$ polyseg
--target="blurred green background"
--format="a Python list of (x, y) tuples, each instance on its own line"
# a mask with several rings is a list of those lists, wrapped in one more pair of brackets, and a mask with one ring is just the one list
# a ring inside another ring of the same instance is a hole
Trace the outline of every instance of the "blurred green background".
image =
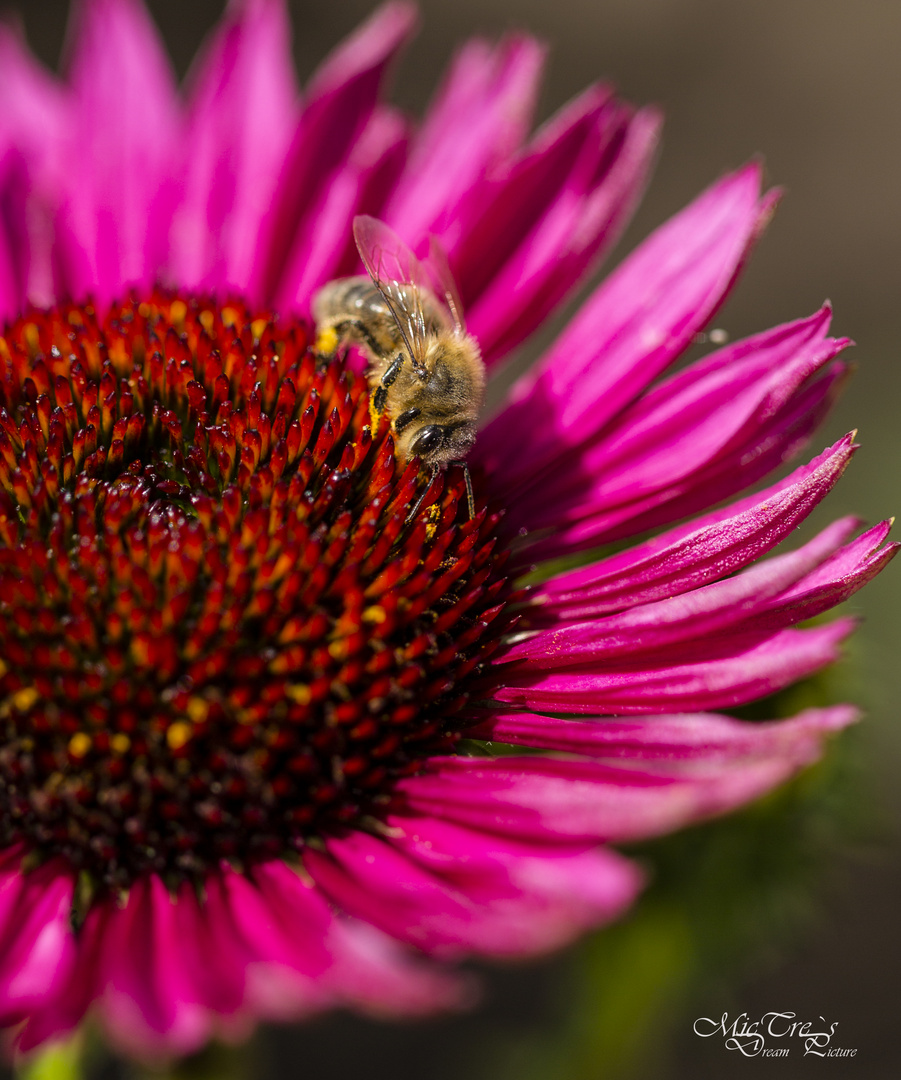
[[(652, 876), (652, 885), (630, 920), (545, 963), (486, 970), (484, 1004), (470, 1015), (412, 1025), (386, 1026), (338, 1015), (300, 1028), (269, 1028), (239, 1054), (213, 1054), (184, 1066), (179, 1075), (217, 1077), (430, 1080), (588, 1080), (714, 1078), (737, 1075), (896, 1078), (901, 945), (897, 914), (901, 867), (898, 844), (901, 668), (895, 612), (901, 599), (901, 573), (896, 565), (847, 606), (866, 618), (842, 666), (772, 707), (786, 711), (803, 702), (847, 696), (866, 705), (868, 721), (838, 740), (825, 763), (746, 813), (637, 850)], [(900, 509), (901, 360), (901, 131), (901, 4), (893, 0), (480, 0), (422, 0), (423, 29), (396, 75), (394, 99), (420, 114), (456, 43), (471, 34), (528, 28), (551, 44), (550, 67), (541, 104), (542, 119), (597, 77), (609, 77), (632, 102), (661, 104), (668, 119), (654, 181), (612, 263), (722, 172), (762, 152), (770, 181), (785, 186), (788, 194), (733, 297), (715, 321), (734, 338), (811, 312), (827, 297), (835, 303), (835, 332), (854, 337), (859, 370), (811, 452), (858, 426), (863, 449), (812, 525), (855, 511), (872, 523)], [(801, 1019), (839, 1021), (833, 1045), (858, 1049), (855, 1059), (804, 1059), (796, 1047), (788, 1060), (747, 1059), (691, 1032), (694, 1017), (771, 1011), (793, 1010)], [(300, 78), (373, 6), (364, 0), (291, 0)], [(150, 0), (151, 8), (181, 75), (222, 8), (222, 0)], [(61, 0), (24, 0), (17, 6), (34, 50), (52, 67), (59, 63), (68, 6)], [(92, 1071), (95, 1080), (133, 1077), (129, 1067), (100, 1056)]]

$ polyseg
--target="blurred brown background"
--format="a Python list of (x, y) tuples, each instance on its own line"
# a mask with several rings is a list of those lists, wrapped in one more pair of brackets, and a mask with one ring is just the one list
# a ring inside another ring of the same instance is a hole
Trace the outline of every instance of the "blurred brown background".
[[(813, 450), (857, 426), (863, 448), (818, 521), (854, 511), (873, 522), (901, 508), (898, 462), (901, 458), (901, 201), (898, 194), (901, 169), (901, 5), (895, 0), (473, 0), (421, 0), (424, 27), (396, 76), (394, 100), (420, 113), (455, 44), (469, 34), (525, 27), (551, 43), (550, 67), (541, 106), (542, 118), (600, 75), (613, 80), (629, 100), (661, 104), (667, 119), (658, 167), (648, 194), (614, 261), (719, 174), (762, 152), (770, 180), (787, 188), (787, 196), (732, 300), (716, 320), (735, 337), (811, 312), (828, 296), (836, 306), (835, 330), (857, 340), (858, 373)], [(736, 968), (728, 1002), (719, 984), (701, 990), (675, 1028), (676, 1036), (640, 1074), (666, 1080), (739, 1074), (886, 1078), (900, 1076), (897, 1015), (901, 986), (901, 938), (897, 915), (901, 876), (895, 821), (899, 807), (901, 662), (895, 613), (901, 600), (901, 574), (897, 565), (849, 606), (866, 615), (847, 678), (870, 712), (860, 744), (867, 772), (860, 796), (876, 825), (854, 851), (838, 850), (817, 881), (813, 915), (791, 943)], [(473, 1016), (409, 1028), (386, 1028), (341, 1018), (320, 1022), (305, 1031), (274, 1031), (254, 1047), (248, 1073), (261, 1077), (436, 1077), (499, 1075), (489, 1065), (500, 1050), (560, 1021), (559, 989), (567, 982), (568, 957), (492, 975), (485, 1009)], [(690, 1034), (694, 1015), (718, 1016), (727, 1009), (755, 1014), (791, 1008), (804, 1018), (839, 1021), (835, 1045), (859, 1048), (854, 1060), (791, 1059), (746, 1061)], [(371, 10), (370, 0), (291, 0), (298, 68), (304, 80), (324, 53)], [(181, 75), (222, 8), (221, 0), (152, 0), (149, 4)], [(58, 65), (67, 7), (63, 0), (23, 0), (19, 6), (32, 46), (48, 65)], [(608, 1075), (602, 1063), (583, 1069), (585, 1077)]]

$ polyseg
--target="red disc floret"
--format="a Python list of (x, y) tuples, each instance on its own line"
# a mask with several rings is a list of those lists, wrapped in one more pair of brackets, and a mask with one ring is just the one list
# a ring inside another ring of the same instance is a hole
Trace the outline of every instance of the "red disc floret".
[(0, 843), (24, 841), (40, 856), (61, 854), (108, 886), (124, 886), (147, 869), (178, 875), (201, 873), (224, 857), (242, 861), (285, 853), (332, 829), (364, 826), (390, 798), (394, 780), (418, 769), (429, 755), (451, 749), (466, 724), (469, 687), (508, 621), (509, 590), (493, 540), (495, 518), (468, 520), (462, 478), (421, 475), (416, 462), (399, 469), (388, 430), (370, 432), (367, 382), (338, 359), (323, 367), (308, 350), (308, 328), (229, 302), (157, 292), (113, 306), (102, 320), (89, 304), (31, 311), (6, 329), (0, 344)]

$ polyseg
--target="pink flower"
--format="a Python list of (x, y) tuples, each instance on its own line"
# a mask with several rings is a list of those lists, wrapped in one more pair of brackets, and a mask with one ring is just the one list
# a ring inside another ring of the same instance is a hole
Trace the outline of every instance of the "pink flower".
[[(9, 324), (0, 343), (0, 778), (0, 1017), (25, 1051), (74, 1028), (92, 1006), (118, 1044), (145, 1056), (190, 1052), (213, 1034), (235, 1039), (258, 1017), (295, 1017), (342, 1003), (386, 1014), (423, 1012), (457, 1003), (461, 985), (427, 957), (520, 956), (549, 949), (623, 912), (642, 885), (640, 871), (608, 845), (663, 833), (753, 800), (819, 756), (825, 736), (855, 719), (846, 705), (753, 725), (718, 713), (775, 691), (835, 660), (851, 620), (796, 626), (846, 599), (889, 562), (888, 526), (841, 519), (798, 549), (757, 562), (803, 521), (837, 481), (855, 449), (850, 435), (765, 490), (711, 511), (801, 451), (846, 372), (826, 311), (727, 346), (664, 377), (723, 301), (774, 205), (754, 164), (722, 179), (650, 238), (605, 281), (483, 430), (471, 456), (479, 515), (467, 521), (462, 477), (395, 467), (390, 431), (369, 432), (366, 382), (340, 359), (320, 371), (308, 350), (310, 296), (326, 281), (359, 270), (350, 227), (360, 212), (382, 217), (421, 253), (433, 234), (443, 243), (488, 367), (495, 367), (571, 294), (617, 237), (643, 185), (659, 122), (595, 85), (533, 135), (529, 133), (543, 50), (527, 36), (463, 47), (420, 128), (379, 98), (384, 73), (415, 27), (411, 7), (388, 3), (324, 63), (300, 100), (289, 61), (287, 19), (279, 0), (235, 2), (197, 63), (182, 102), (153, 28), (137, 0), (83, 0), (67, 83), (43, 73), (8, 29), (0, 37), (0, 307)], [(651, 537), (523, 591), (522, 578), (537, 563), (647, 534)]]

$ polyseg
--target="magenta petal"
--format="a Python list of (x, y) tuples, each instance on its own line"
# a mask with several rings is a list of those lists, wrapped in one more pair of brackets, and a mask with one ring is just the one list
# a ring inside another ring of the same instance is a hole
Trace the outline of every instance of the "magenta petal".
[(111, 909), (109, 903), (100, 902), (92, 907), (78, 933), (76, 957), (66, 979), (59, 984), (52, 995), (47, 995), (43, 1001), (29, 1013), (26, 1023), (17, 1036), (16, 1047), (26, 1053), (51, 1038), (69, 1033), (79, 1025), (91, 1004), (103, 990), (102, 952), (105, 938), (110, 922)]
[(674, 770), (683, 765), (688, 769), (700, 767), (709, 771), (736, 760), (763, 755), (776, 757), (786, 746), (791, 747), (802, 730), (814, 735), (842, 729), (859, 718), (858, 711), (846, 705), (825, 709), (813, 709), (799, 714), (790, 721), (780, 720), (749, 723), (721, 715), (706, 713), (644, 716), (626, 719), (603, 717), (568, 720), (525, 713), (502, 714), (489, 719), (473, 734), (493, 741), (611, 760), (650, 762), (661, 761)]
[[(479, 340), (488, 367), (505, 356), (530, 335), (586, 277), (619, 236), (643, 188), (658, 140), (660, 119), (655, 110), (645, 110), (632, 117), (620, 108), (612, 132), (604, 131), (597, 140), (601, 169), (586, 172), (582, 161), (569, 177), (563, 178), (559, 195), (544, 206), (538, 223), (530, 230), (519, 223), (519, 242), (472, 306), (465, 304), (469, 328)], [(490, 231), (478, 225), (473, 228), (474, 238)], [(506, 200), (507, 191), (500, 191), (498, 201)], [(493, 206), (486, 211), (486, 218), (492, 217)], [(466, 287), (465, 275), (457, 273)]]
[(481, 830), (519, 838), (559, 842), (563, 839), (625, 842), (667, 832), (697, 820), (729, 811), (758, 797), (819, 757), (823, 735), (854, 720), (853, 710), (825, 710), (808, 713), (783, 723), (784, 738), (774, 741), (768, 732), (746, 753), (724, 761), (717, 746), (711, 751), (717, 766), (704, 769), (703, 758), (694, 757), (688, 770), (682, 761), (644, 760), (640, 767), (619, 768), (596, 761), (526, 757), (433, 759), (428, 773), (402, 781), (399, 786), (413, 812), (452, 821)]
[(543, 674), (511, 666), (499, 669), (496, 675), (500, 685), (491, 693), (496, 701), (547, 711), (592, 714), (603, 712), (632, 713), (703, 709), (734, 706), (775, 692), (837, 659), (839, 643), (854, 629), (854, 620), (840, 619), (826, 626), (807, 630), (786, 630), (776, 633), (721, 633), (715, 640), (701, 639), (656, 655), (648, 653), (631, 663), (629, 657), (603, 665), (595, 661)]
[(562, 478), (544, 498), (541, 514), (531, 510), (528, 526), (538, 529), (551, 522), (556, 525), (586, 516), (599, 514), (625, 503), (637, 503), (654, 492), (670, 490), (730, 452), (733, 447), (755, 441), (761, 428), (773, 419), (811, 378), (848, 343), (824, 337), (830, 313), (826, 308), (813, 317), (783, 326), (722, 349), (651, 390), (630, 407), (594, 442), (574, 453)]
[(842, 474), (856, 448), (849, 434), (809, 463), (776, 484), (726, 508), (708, 514), (591, 565), (552, 578), (540, 587), (542, 605), (531, 619), (540, 622), (591, 617), (684, 592), (741, 569), (771, 549), (799, 525), (832, 488)]
[[(847, 366), (836, 360), (821, 376), (807, 383), (773, 416), (753, 426), (715, 458), (668, 486), (651, 490), (635, 500), (597, 511), (584, 507), (585, 517), (551, 535), (539, 531), (520, 560), (536, 561), (611, 542), (625, 536), (633, 536), (690, 515), (731, 497), (790, 460), (808, 444), (813, 432), (829, 411), (847, 374)], [(529, 504), (521, 513), (531, 519), (539, 496), (537, 488), (524, 502)]]
[(191, 74), (185, 142), (187, 147), (182, 196), (173, 233), (172, 273), (182, 287), (243, 289), (249, 278), (254, 261), (261, 222), (269, 206), (297, 121), (299, 104), (290, 49), (290, 23), (282, 0), (248, 0), (229, 9)]
[(190, 967), (183, 959), (175, 910), (176, 905), (160, 879), (154, 875), (137, 880), (131, 888), (126, 908), (112, 911), (103, 944), (103, 967), (106, 989), (100, 1003), (101, 1014), (110, 1037), (131, 1052), (150, 1057), (187, 1053), (200, 1047), (210, 1035), (210, 1019), (190, 978)]
[(498, 654), (495, 663), (516, 662), (542, 670), (581, 665), (594, 659), (604, 664), (613, 657), (633, 657), (667, 648), (683, 640), (700, 639), (735, 629), (763, 612), (778, 608), (783, 595), (828, 559), (858, 526), (858, 519), (846, 518), (834, 523), (801, 549), (758, 563), (736, 575), (691, 591), (646, 604), (636, 605), (621, 613), (587, 621), (562, 624), (534, 634)]
[(389, 65), (411, 35), (416, 21), (416, 9), (405, 3), (387, 3), (381, 8), (332, 54), (312, 80), (307, 97), (307, 103), (287, 153), (271, 205), (264, 219), (249, 291), (263, 303), (276, 302), (290, 308), (294, 302), (304, 265), (296, 247), (314, 222), (316, 211), (325, 200), (331, 183), (341, 179), (347, 161), (375, 109), (380, 86)]
[(78, 297), (89, 293), (105, 303), (131, 283), (150, 285), (160, 274), (169, 255), (169, 232), (177, 193), (171, 162), (176, 159), (180, 124), (174, 79), (155, 27), (137, 0), (86, 0), (79, 11), (71, 67), (74, 113), (64, 201), (58, 221), (57, 268), (60, 292)]
[(279, 861), (270, 861), (256, 867), (255, 876), (273, 911), (277, 911), (296, 948), (303, 954), (308, 941), (317, 954), (324, 946), (330, 956), (329, 967), (319, 978), (320, 988), (328, 990), (337, 1000), (383, 1014), (427, 1013), (440, 1008), (452, 1007), (460, 1002), (461, 982), (414, 961), (372, 925), (343, 917), (336, 917), (326, 902), (324, 894), (314, 883)]
[(429, 110), (423, 127), (413, 143), (408, 166), (385, 210), (385, 218), (406, 241), (415, 246), (431, 233), (443, 234), (461, 202), (488, 177), (493, 169), (518, 149), (530, 126), (545, 50), (530, 37), (514, 35), (495, 48), (480, 40), (470, 41), (455, 58), (446, 82)]
[(640, 878), (620, 857), (575, 849), (533, 849), (461, 830), (440, 822), (394, 819), (397, 834), (389, 843), (357, 832), (329, 843), (329, 858), (312, 854), (307, 861), (311, 871), (341, 906), (420, 948), (447, 956), (470, 950), (495, 955), (520, 955), (556, 946), (585, 926), (614, 916), (634, 897)]
[[(770, 212), (772, 200), (759, 200), (760, 169), (755, 163), (722, 180), (655, 233), (598, 288), (535, 369), (513, 387), (507, 408), (483, 431), (475, 451), (479, 461), (509, 484), (536, 474), (599, 430), (675, 359), (721, 303)], [(517, 433), (526, 430), (538, 433), (525, 448)]]
[(7, 1024), (20, 1018), (52, 996), (58, 987), (65, 982), (74, 963), (76, 947), (69, 920), (74, 884), (72, 875), (58, 859), (27, 873), (9, 869), (2, 880), (3, 921), (0, 942), (0, 1021)]

